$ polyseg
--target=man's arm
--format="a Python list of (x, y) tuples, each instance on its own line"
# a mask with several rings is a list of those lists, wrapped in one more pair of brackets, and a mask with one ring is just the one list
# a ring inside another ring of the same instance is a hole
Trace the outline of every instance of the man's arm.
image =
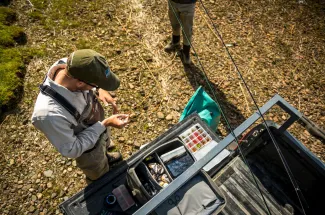
[(62, 155), (72, 158), (76, 158), (80, 156), (84, 152), (92, 148), (93, 148), (99, 137), (105, 130), (105, 126), (98, 122), (82, 131), (76, 135), (71, 127), (71, 123), (63, 117), (55, 116), (48, 116), (45, 118), (40, 120), (36, 120), (33, 122), (34, 126), (44, 133), (48, 139)]

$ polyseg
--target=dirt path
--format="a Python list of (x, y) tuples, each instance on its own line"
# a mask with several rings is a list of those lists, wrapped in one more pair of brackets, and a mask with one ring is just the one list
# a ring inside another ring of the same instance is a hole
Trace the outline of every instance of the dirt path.
[[(85, 181), (82, 172), (77, 169), (73, 160), (62, 157), (38, 131), (29, 122), (38, 91), (38, 87), (51, 63), (77, 49), (86, 48), (93, 48), (107, 57), (112, 70), (120, 77), (122, 85), (116, 94), (119, 100), (120, 112), (130, 113), (133, 119), (127, 129), (119, 130), (113, 129), (113, 138), (119, 145), (119, 149), (126, 158), (138, 149), (140, 145), (152, 140), (178, 121), (179, 116), (188, 100), (198, 86), (202, 85), (209, 90), (202, 73), (202, 69), (193, 54), (193, 66), (184, 68), (177, 56), (164, 53), (163, 48), (168, 41), (171, 32), (167, 14), (167, 2), (162, 0), (146, 1), (137, 0), (87, 1), (53, 1), (41, 9), (42, 18), (33, 21), (30, 15), (37, 7), (41, 8), (39, 1), (33, 1), (34, 9), (25, 1), (17, 0), (13, 6), (19, 13), (20, 24), (24, 26), (28, 35), (28, 45), (39, 48), (45, 51), (44, 57), (32, 61), (28, 67), (25, 79), (25, 94), (18, 108), (8, 116), (1, 125), (0, 134), (1, 139), (0, 214), (58, 214), (57, 205), (84, 187)], [(260, 106), (277, 92), (319, 125), (325, 127), (325, 104), (324, 57), (325, 50), (324, 31), (324, 5), (317, 2), (300, 5), (295, 1), (220, 1), (204, 1), (230, 49)], [(195, 20), (193, 45), (221, 105), (224, 109), (233, 128), (255, 111), (254, 107), (237, 76), (219, 41), (211, 30), (201, 7), (197, 7)], [(293, 130), (315, 154), (324, 160), (325, 156), (325, 147), (313, 139), (308, 142), (309, 132), (300, 132), (297, 125)], [(285, 115), (275, 116), (274, 112), (267, 117), (279, 122)], [(219, 129), (222, 135), (228, 134), (223, 122)], [(108, 114), (112, 111), (107, 107)]]

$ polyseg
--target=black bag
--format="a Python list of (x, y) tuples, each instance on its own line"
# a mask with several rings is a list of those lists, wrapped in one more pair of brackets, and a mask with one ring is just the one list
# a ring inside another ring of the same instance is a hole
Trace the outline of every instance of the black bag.
[(217, 187), (209, 176), (205, 173), (201, 172), (190, 180), (167, 199), (160, 205), (155, 210), (156, 215), (184, 215), (182, 214), (191, 215), (202, 215), (217, 214), (222, 209), (225, 202), (223, 198), (218, 194), (220, 193)]

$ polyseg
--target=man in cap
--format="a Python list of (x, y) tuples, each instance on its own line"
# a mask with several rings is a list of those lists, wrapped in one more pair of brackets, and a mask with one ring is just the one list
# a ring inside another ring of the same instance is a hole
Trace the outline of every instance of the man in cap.
[(196, 0), (168, 0), (168, 14), (172, 29), (172, 37), (170, 43), (167, 44), (164, 49), (167, 53), (168, 52), (176, 51), (180, 49), (180, 42), (181, 24), (183, 28), (183, 48), (180, 53), (181, 53), (182, 60), (184, 64), (191, 64), (190, 56), (190, 52), (192, 37), (192, 32), (194, 16)]
[[(33, 125), (42, 132), (59, 152), (64, 156), (76, 159), (77, 165), (85, 173), (87, 182), (90, 183), (109, 171), (109, 163), (121, 160), (121, 156), (119, 152), (107, 153), (107, 149), (112, 147), (110, 139), (109, 127), (123, 128), (128, 122), (129, 116), (125, 114), (117, 114), (117, 107), (115, 101), (107, 91), (112, 91), (117, 89), (120, 83), (118, 78), (110, 69), (104, 56), (90, 49), (76, 50), (67, 58), (63, 58), (52, 65), (40, 87), (41, 92), (39, 94), (36, 101), (32, 118)], [(104, 116), (104, 111), (98, 99), (102, 101), (105, 105), (112, 104), (113, 108), (113, 115), (105, 119)]]

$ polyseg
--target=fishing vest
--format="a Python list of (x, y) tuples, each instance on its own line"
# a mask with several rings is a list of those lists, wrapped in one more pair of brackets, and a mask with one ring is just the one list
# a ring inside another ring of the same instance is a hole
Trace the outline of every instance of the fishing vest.
[[(86, 102), (86, 106), (82, 112), (83, 113), (79, 113), (75, 107), (65, 98), (54, 90), (54, 89), (49, 86), (44, 84), (45, 80), (46, 80), (47, 76), (46, 76), (43, 82), (39, 87), (41, 92), (46, 95), (50, 97), (56, 101), (63, 107), (74, 117), (77, 122), (77, 125), (71, 125), (71, 129), (73, 129), (75, 134), (77, 134), (95, 123), (104, 119), (104, 110), (97, 97), (97, 91), (90, 90), (87, 94)], [(48, 75), (50, 79), (54, 80), (56, 76), (60, 70), (50, 71)], [(65, 64), (64, 60), (59, 62), (58, 64)], [(105, 132), (108, 132), (106, 128)], [(102, 138), (105, 135), (101, 135)], [(90, 150), (86, 151), (87, 152)]]

